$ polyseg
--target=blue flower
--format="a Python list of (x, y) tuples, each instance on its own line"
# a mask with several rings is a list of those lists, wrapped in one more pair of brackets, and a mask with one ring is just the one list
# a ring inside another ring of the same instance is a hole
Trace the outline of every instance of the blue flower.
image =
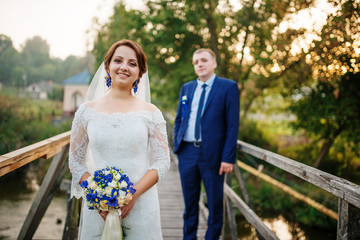
[(106, 175), (106, 180), (109, 182), (111, 182), (113, 178), (113, 176), (110, 172), (110, 174)]
[(86, 196), (86, 198), (88, 202), (99, 202), (99, 199), (97, 195), (97, 191), (93, 190), (95, 191), (89, 192)]
[(118, 197), (119, 193), (119, 190), (117, 189), (112, 189), (111, 197), (114, 198)]
[(109, 207), (113, 207), (115, 208), (119, 206), (118, 203), (118, 199), (115, 197), (106, 197), (107, 202), (108, 200), (108, 205)]
[(82, 181), (80, 185), (82, 188), (87, 188), (88, 186), (88, 182), (86, 181)]
[(102, 180), (101, 175), (101, 170), (97, 170), (99, 171), (95, 171), (94, 174), (94, 181), (96, 182), (100, 182)]

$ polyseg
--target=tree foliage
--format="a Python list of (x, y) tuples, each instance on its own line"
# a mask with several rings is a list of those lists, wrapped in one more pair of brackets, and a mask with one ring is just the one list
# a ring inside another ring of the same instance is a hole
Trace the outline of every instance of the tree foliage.
[(314, 41), (301, 64), (304, 68), (293, 72), (292, 74), (300, 76), (303, 80), (296, 83), (288, 84), (285, 91), (289, 90), (291, 97), (296, 96), (301, 96), (301, 100), (293, 102), (289, 109), (298, 117), (294, 125), (298, 129), (304, 129), (310, 135), (316, 137), (316, 141), (320, 141), (322, 144), (319, 155), (314, 162), (314, 166), (318, 167), (331, 148), (338, 137), (343, 137), (347, 143), (353, 146), (353, 151), (358, 152), (355, 148), (360, 142), (358, 126), (360, 119), (359, 77), (360, 71), (360, 44), (359, 40), (360, 34), (360, 3), (355, 1), (349, 0), (343, 1), (333, 0), (332, 3), (336, 11), (329, 15), (326, 23), (320, 32), (319, 39)]
[[(94, 53), (97, 57), (97, 66), (102, 61), (107, 49), (115, 42), (123, 38), (129, 38), (139, 43), (144, 49), (148, 57), (153, 97), (165, 107), (172, 107), (176, 105), (179, 89), (182, 84), (196, 77), (191, 64), (193, 52), (196, 48), (203, 47), (211, 48), (216, 53), (218, 62), (218, 75), (236, 80), (243, 91), (243, 104), (244, 114), (249, 109), (254, 99), (261, 94), (262, 90), (274, 86), (283, 72), (274, 73), (270, 70), (277, 63), (275, 58), (281, 54), (283, 66), (290, 66), (298, 61), (290, 55), (290, 46), (294, 38), (303, 34), (303, 30), (289, 30), (284, 33), (278, 31), (280, 23), (289, 15), (312, 5), (312, 1), (307, 0), (297, 1), (290, 0), (284, 1), (240, 1), (241, 7), (238, 11), (227, 1), (220, 1), (208, 0), (204, 1), (186, 0), (166, 1), (162, 0), (146, 1), (146, 10), (127, 9), (122, 1), (118, 2), (114, 8), (114, 13), (109, 22), (100, 28), (94, 47)], [(287, 72), (289, 68), (284, 67), (282, 71)], [(254, 84), (245, 85), (246, 81)]]
[(13, 46), (12, 41), (8, 36), (1, 34), (0, 35), (0, 82), (1, 82), (6, 85), (10, 85), (11, 83), (12, 73), (13, 75), (16, 67), (16, 66), (20, 65), (20, 58), (19, 54)]
[(53, 136), (70, 129), (70, 121), (60, 126), (50, 125), (53, 112), (56, 111), (59, 106), (59, 102), (48, 102), (23, 98), (21, 99), (10, 96), (0, 96), (0, 155), (7, 153)]
[(320, 154), (314, 164), (315, 167), (318, 167), (321, 161), (328, 152), (337, 137), (341, 136), (349, 143), (354, 143), (353, 147), (356, 152), (356, 148), (359, 147), (360, 139), (360, 129), (356, 127), (360, 125), (360, 80), (359, 82), (360, 73), (354, 74), (350, 72), (342, 76), (336, 87), (330, 81), (321, 81), (311, 89), (305, 88), (299, 93), (303, 96), (300, 100), (294, 101), (290, 108), (292, 112), (296, 113), (298, 119), (294, 123), (294, 127), (304, 129), (314, 137), (324, 141)]

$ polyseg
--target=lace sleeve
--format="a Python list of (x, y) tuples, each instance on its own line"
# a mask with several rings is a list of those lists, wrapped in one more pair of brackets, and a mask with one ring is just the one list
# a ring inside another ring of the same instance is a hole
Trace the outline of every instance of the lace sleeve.
[(76, 196), (74, 197), (78, 198), (82, 197), (82, 190), (79, 184), (80, 180), (84, 173), (88, 171), (86, 165), (86, 152), (88, 144), (88, 137), (86, 129), (86, 122), (84, 118), (83, 119), (83, 114), (85, 107), (84, 105), (81, 105), (78, 110), (75, 114), (72, 124), (70, 144), (69, 157), (69, 166), (72, 177), (71, 193), (71, 197)]
[(152, 123), (150, 127), (150, 142), (151, 160), (149, 169), (156, 169), (158, 172), (158, 181), (160, 181), (168, 170), (170, 166), (170, 155), (168, 145), (167, 133), (166, 128), (166, 123), (159, 109), (154, 112), (154, 118)]

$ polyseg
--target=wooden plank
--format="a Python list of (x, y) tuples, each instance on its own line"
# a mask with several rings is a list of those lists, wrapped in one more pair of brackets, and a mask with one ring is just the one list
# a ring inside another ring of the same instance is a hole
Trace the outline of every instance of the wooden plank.
[(25, 147), (0, 156), (0, 177), (32, 161), (41, 157), (49, 158), (62, 150), (62, 147), (70, 143), (70, 136), (71, 132), (69, 131), (55, 136), (36, 143)]
[(278, 188), (289, 194), (289, 195), (294, 197), (304, 202), (325, 214), (336, 220), (338, 220), (338, 214), (330, 209), (327, 208), (321, 204), (306, 196), (294, 190), (288, 186), (255, 169), (238, 160), (237, 165), (252, 174), (260, 178)]
[(338, 204), (339, 220), (337, 224), (337, 240), (348, 240), (348, 234), (347, 236), (348, 230), (348, 226), (349, 218), (348, 214), (349, 204), (344, 200), (340, 198), (338, 200)]
[(60, 186), (60, 190), (64, 191), (66, 192), (67, 204), (67, 214), (64, 227), (63, 232), (62, 240), (70, 240), (77, 239), (78, 235), (78, 228), (80, 216), (81, 204), (82, 200), (80, 199), (76, 199), (75, 197), (71, 198), (71, 180), (67, 179), (63, 179), (61, 182)]
[(265, 161), (294, 175), (319, 187), (335, 195), (336, 196), (345, 200), (357, 207), (360, 208), (360, 186), (344, 179), (335, 176), (317, 169), (298, 162), (280, 155), (244, 142), (239, 140), (238, 141), (238, 147), (239, 151), (242, 151)]
[[(159, 196), (162, 231), (164, 240), (170, 240), (174, 239), (179, 240), (183, 239), (183, 219), (184, 205), (181, 186), (179, 174), (177, 164), (177, 159), (176, 155), (172, 154), (172, 162), (171, 166), (169, 170), (161, 181), (157, 185)], [(197, 235), (198, 239), (204, 239), (206, 231), (207, 226), (206, 221), (202, 214), (199, 214), (199, 223)]]
[[(237, 228), (235, 218), (235, 210), (232, 203), (230, 199), (226, 197), (224, 197), (224, 210), (227, 210), (223, 212), (226, 213), (227, 213), (229, 226), (230, 228), (232, 240), (236, 240), (237, 238)], [(226, 174), (225, 179), (226, 184), (230, 187), (231, 187), (231, 172), (230, 174)], [(224, 226), (225, 224), (225, 216), (224, 218)]]
[(56, 155), (50, 166), (37, 194), (36, 195), (28, 214), (22, 227), (17, 240), (32, 239), (33, 236), (52, 199), (56, 189), (58, 189), (62, 179), (68, 169), (67, 158), (69, 149), (69, 145), (67, 145), (62, 152)]
[(250, 224), (254, 226), (260, 233), (264, 238), (269, 240), (272, 239), (279, 239), (262, 221), (244, 201), (226, 184), (224, 186), (224, 191), (225, 193), (239, 209)]
[(360, 209), (356, 208), (344, 200), (339, 198), (338, 206), (339, 212), (339, 219), (337, 227), (337, 240), (356, 240), (360, 239)]

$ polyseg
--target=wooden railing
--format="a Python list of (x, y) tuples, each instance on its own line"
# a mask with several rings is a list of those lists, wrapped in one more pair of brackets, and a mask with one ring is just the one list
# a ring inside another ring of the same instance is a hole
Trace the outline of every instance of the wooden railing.
[(55, 136), (34, 144), (28, 146), (14, 151), (0, 156), (0, 177), (30, 162), (39, 158), (43, 158), (47, 159), (51, 157), (60, 152), (65, 145), (69, 144), (70, 140), (70, 131), (63, 133)]
[[(288, 172), (300, 178), (321, 188), (338, 197), (338, 214), (330, 211), (315, 202), (308, 201), (309, 204), (328, 215), (334, 218), (338, 218), (337, 239), (345, 240), (360, 239), (360, 186), (343, 179), (274, 153), (238, 140), (238, 151), (249, 154)], [(68, 168), (68, 155), (70, 139), (70, 132), (66, 132), (56, 136), (4, 155), (0, 156), (0, 177), (26, 164), (39, 158), (46, 158), (54, 157), (26, 218), (19, 234), (18, 239), (31, 239), (33, 236), (53, 197), (55, 190), (59, 188), (61, 182)], [(279, 239), (261, 220), (252, 209), (251, 202), (238, 166), (266, 180), (264, 176), (252, 169), (246, 167), (242, 162), (238, 161), (234, 169), (235, 174), (243, 194), (243, 199), (234, 192), (230, 184), (225, 184), (225, 197), (224, 202), (227, 216), (230, 224), (232, 239), (237, 239), (233, 205), (237, 207), (245, 217), (249, 223), (255, 226), (259, 239)], [(78, 221), (79, 202), (75, 200), (69, 200), (68, 205), (68, 212), (63, 234), (63, 239), (73, 239), (77, 232), (76, 225)], [(304, 196), (293, 194), (292, 195), (303, 201), (307, 200)], [(207, 215), (206, 209), (200, 201), (202, 212)], [(172, 158), (176, 161), (177, 157), (172, 152)], [(231, 178), (226, 178), (227, 183), (230, 183)], [(282, 186), (284, 191), (291, 192), (286, 190), (286, 186)]]
[[(285, 157), (261, 148), (252, 145), (239, 140), (238, 143), (238, 150), (262, 160), (290, 173), (304, 180), (317, 186), (338, 197), (338, 214), (313, 201), (311, 201), (301, 194), (293, 194), (291, 195), (305, 202), (333, 218), (338, 219), (337, 232), (337, 239), (345, 240), (360, 239), (360, 186), (346, 180), (327, 173)], [(244, 196), (245, 202), (234, 192), (228, 184), (225, 184), (225, 209), (228, 217), (232, 235), (232, 239), (237, 239), (236, 234), (236, 226), (234, 222), (233, 204), (238, 208), (250, 224), (255, 227), (259, 238), (272, 239), (279, 239), (260, 219), (253, 211), (251, 205), (251, 201), (246, 191), (245, 185), (238, 167), (240, 167), (252, 174), (261, 176), (260, 172), (250, 168), (238, 160), (234, 171), (240, 187)], [(288, 187), (284, 186), (281, 189), (289, 193)], [(230, 183), (229, 178), (226, 183)], [(262, 176), (265, 181), (266, 179)]]
[[(48, 159), (53, 156), (54, 157), (42, 183), (34, 199), (31, 207), (18, 236), (18, 240), (28, 239), (32, 239), (53, 197), (55, 192), (59, 187), (64, 176), (68, 169), (68, 155), (70, 139), (70, 132), (69, 131), (28, 146), (1, 156), (0, 157), (0, 177), (39, 158), (43, 158)], [(63, 237), (63, 239), (71, 239), (69, 230), (66, 226), (70, 225), (67, 217)]]

